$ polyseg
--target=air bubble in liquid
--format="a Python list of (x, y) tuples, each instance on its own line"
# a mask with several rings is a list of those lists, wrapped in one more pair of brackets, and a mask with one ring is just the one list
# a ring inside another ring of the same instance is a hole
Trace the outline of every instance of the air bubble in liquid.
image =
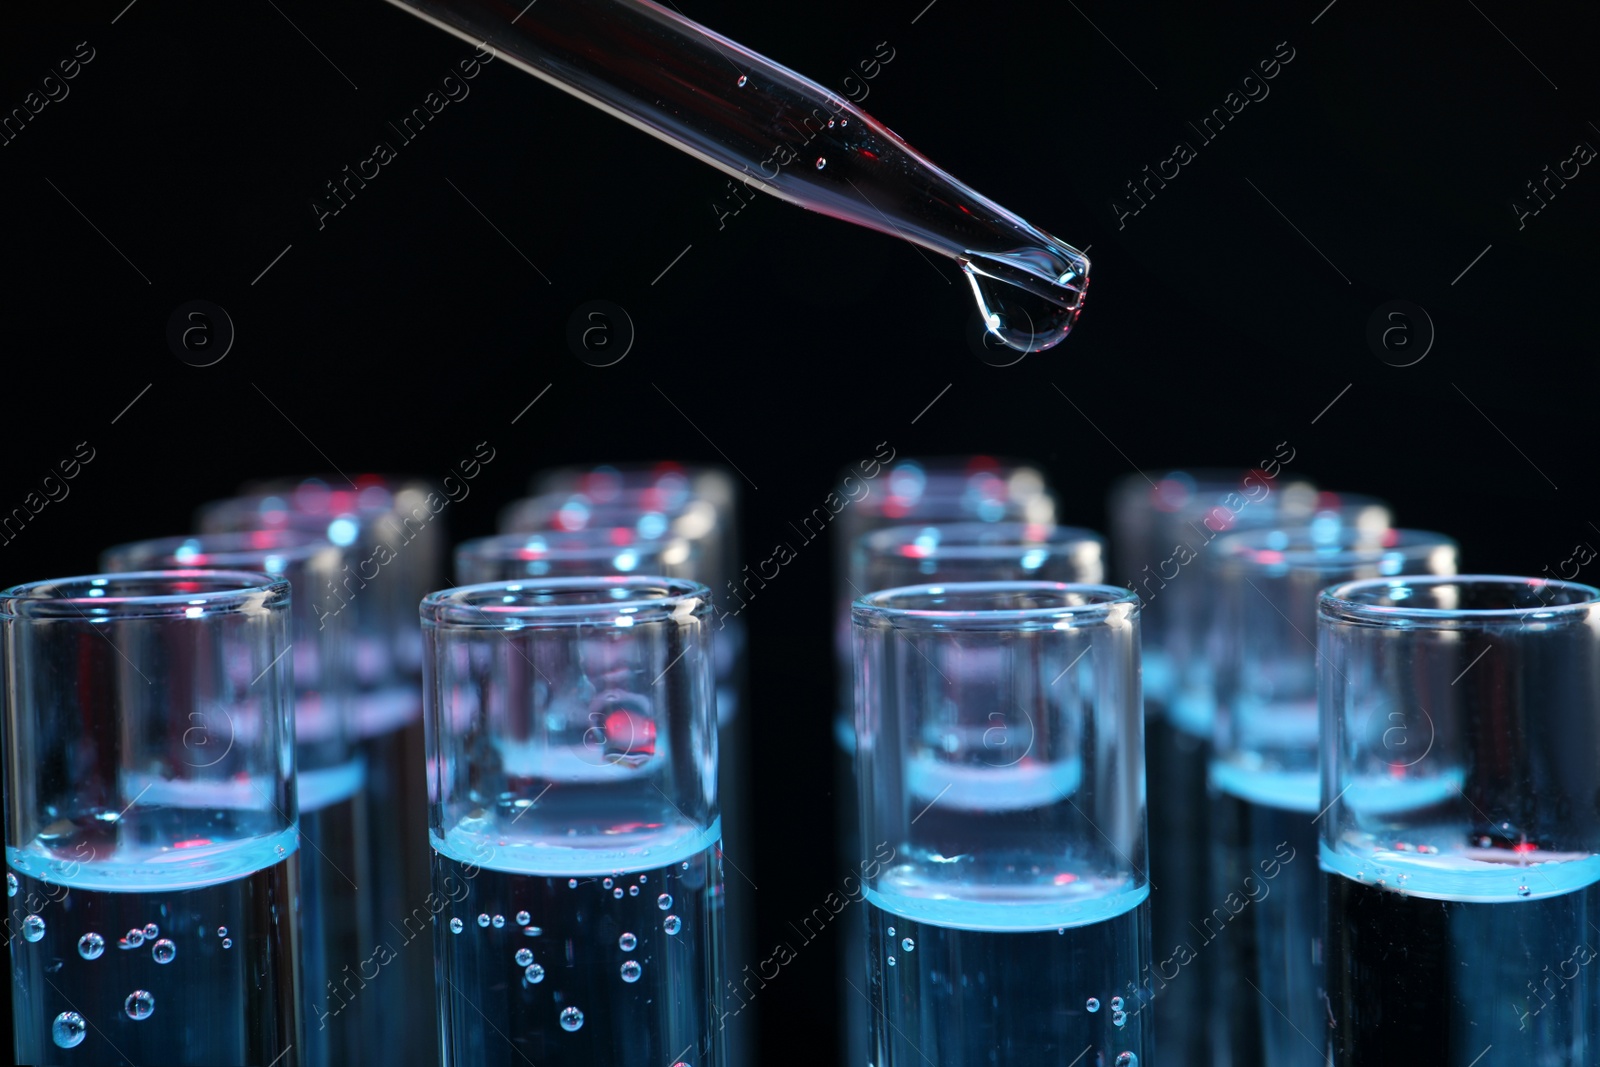
[(632, 960), (628, 960), (621, 965), (620, 974), (623, 981), (631, 984), (637, 982), (642, 974), (642, 966), (636, 961)]
[(681, 869), (686, 872), (690, 866), (689, 861), (683, 861), (681, 864)]
[(124, 1009), (128, 1017), (136, 1021), (141, 1021), (150, 1017), (154, 1010), (156, 1000), (151, 992), (141, 989), (130, 993), (125, 1000)]
[(681, 930), (681, 920), (676, 915), (669, 915), (664, 919), (663, 926), (663, 930), (669, 935), (676, 935)]
[(228, 928), (225, 926), (219, 926), (217, 929), (217, 936), (225, 939), (228, 935)]
[(823, 157), (819, 157), (816, 161), (815, 165), (817, 170), (823, 170), (826, 165), (826, 159)]
[(494, 928), (499, 929), (504, 927), (505, 923), (505, 919), (503, 915), (497, 914), (493, 916), (491, 921)]
[(224, 938), (222, 941), (222, 947), (225, 949), (231, 949), (233, 942), (231, 938)]
[(618, 888), (613, 889), (613, 895), (615, 899), (621, 899), (624, 894), (622, 888), (618, 887)]
[(6, 877), (8, 897), (14, 897), (19, 892), (19, 885), (18, 881), (13, 873), (8, 872)]
[(1126, 1013), (1122, 1011), (1114, 1011), (1112, 1015), (1112, 1021), (1115, 1027), (1122, 1028), (1126, 1022)]
[(449, 922), (449, 927), (452, 933), (459, 934), (464, 930), (464, 922), (458, 917), (453, 917)]
[(516, 963), (519, 967), (526, 968), (533, 962), (533, 955), (532, 951), (526, 948), (521, 948), (516, 951), (514, 958)]
[(153, 946), (152, 955), (156, 963), (165, 965), (172, 962), (177, 953), (175, 942), (164, 938), (155, 942)]
[(895, 936), (896, 932), (895, 928), (891, 926), (887, 928), (887, 936), (891, 938)]
[(531, 921), (531, 917), (530, 913), (524, 910), (517, 913), (516, 918), (516, 923), (520, 926), (527, 926)]
[(647, 883), (649, 877), (645, 874), (641, 874), (639, 878), (639, 882), (641, 885)]
[(575, 889), (578, 884), (578, 880), (574, 878), (570, 878), (568, 884), (570, 889)]
[(1529, 886), (1525, 885), (1519, 885), (1517, 888), (1517, 892), (1519, 896), (1526, 897), (1531, 895), (1531, 890)]
[(742, 88), (746, 86), (748, 79), (746, 75), (740, 75), (736, 83), (738, 87)]
[(46, 923), (38, 914), (30, 914), (23, 919), (22, 926), (22, 934), (25, 940), (31, 943), (36, 943), (42, 939), (46, 931)]
[(902, 939), (901, 945), (902, 949), (907, 953), (913, 952), (915, 948), (915, 943), (913, 939), (909, 937)]
[(137, 949), (143, 945), (145, 939), (142, 929), (136, 928), (129, 930), (119, 941), (119, 949), (126, 950)]
[(896, 957), (890, 954), (887, 958), (887, 965), (892, 967), (896, 966)]
[(614, 882), (613, 878), (607, 877), (602, 881), (603, 888), (608, 889), (613, 888)]
[(78, 942), (78, 951), (81, 957), (87, 960), (93, 960), (99, 958), (104, 953), (105, 943), (103, 937), (97, 933), (89, 932), (81, 936)]
[(524, 979), (531, 984), (536, 984), (542, 982), (545, 976), (544, 968), (539, 963), (532, 963), (524, 970)]
[(1100, 1002), (1097, 998), (1089, 997), (1086, 1003), (1086, 1008), (1088, 1012), (1093, 1013), (1097, 1012), (1100, 1008)]
[(1114, 1067), (1138, 1067), (1139, 1061), (1137, 1055), (1130, 1051), (1124, 1051), (1117, 1056), (1114, 1062)]
[(538, 937), (542, 935), (542, 928), (530, 925), (524, 928), (523, 932), (526, 937)]
[(1113, 997), (1110, 1002), (1111, 1009), (1114, 1011), (1123, 1011), (1125, 1004), (1123, 998), (1119, 997)]
[(583, 1026), (584, 1018), (582, 1011), (576, 1007), (570, 1006), (561, 1011), (559, 1021), (562, 1028), (569, 1032), (575, 1032)]
[(490, 916), (486, 913), (480, 913), (477, 919), (478, 925), (483, 928), (487, 928), (490, 924)]
[(55, 1017), (52, 1026), (52, 1037), (56, 1045), (62, 1048), (72, 1048), (82, 1043), (87, 1033), (87, 1024), (80, 1014), (73, 1011), (64, 1011)]
[(637, 938), (632, 932), (625, 932), (619, 937), (618, 944), (620, 949), (624, 951), (630, 951), (634, 950), (637, 944)]
[(153, 923), (149, 923), (143, 929), (143, 934), (147, 940), (155, 940), (159, 935), (159, 928), (157, 924)]
[(636, 885), (629, 887), (628, 892), (629, 896), (637, 897), (639, 894), (639, 887)]
[(670, 910), (673, 903), (673, 899), (670, 894), (664, 893), (658, 896), (657, 903), (659, 909), (665, 911)]

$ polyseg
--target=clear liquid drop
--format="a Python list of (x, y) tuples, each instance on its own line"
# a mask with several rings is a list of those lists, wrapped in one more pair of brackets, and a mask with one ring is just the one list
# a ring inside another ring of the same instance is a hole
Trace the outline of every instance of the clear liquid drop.
[(124, 1010), (128, 1017), (136, 1021), (142, 1021), (150, 1017), (153, 1013), (155, 1005), (155, 998), (151, 992), (144, 990), (135, 990), (125, 999)]
[(1089, 261), (1078, 253), (1076, 260), (1066, 254), (1040, 247), (1001, 253), (969, 253), (961, 261), (988, 331), (1009, 348), (1026, 354), (1050, 349), (1066, 337), (1081, 311)]
[(52, 1037), (55, 1044), (62, 1048), (72, 1048), (82, 1043), (87, 1033), (87, 1024), (80, 1014), (73, 1011), (65, 1011), (56, 1016), (52, 1024)]

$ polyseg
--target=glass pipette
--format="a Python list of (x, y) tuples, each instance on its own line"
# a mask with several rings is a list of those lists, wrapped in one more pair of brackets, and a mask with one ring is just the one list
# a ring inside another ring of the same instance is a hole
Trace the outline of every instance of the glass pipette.
[(1086, 255), (1037, 228), (948, 175), (879, 122), (830, 90), (698, 24), (645, 0), (389, 0), (457, 36), (484, 46), (513, 64), (768, 194), (803, 207), (894, 236), (956, 260), (967, 277), (988, 330), (1009, 347), (1024, 352), (1048, 350), (1066, 336), (1081, 309), (1090, 269)]

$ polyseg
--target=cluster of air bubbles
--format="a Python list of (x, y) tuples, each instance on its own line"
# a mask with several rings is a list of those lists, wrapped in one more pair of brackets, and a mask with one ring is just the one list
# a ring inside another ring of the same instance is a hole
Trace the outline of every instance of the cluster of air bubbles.
[(526, 927), (531, 921), (531, 916), (528, 911), (524, 910), (518, 912), (516, 916), (516, 923), (520, 926)]
[(570, 1006), (563, 1009), (559, 1016), (559, 1021), (562, 1028), (569, 1032), (574, 1032), (582, 1027), (584, 1020), (583, 1012), (575, 1006)]
[(1100, 1008), (1100, 1001), (1094, 997), (1089, 997), (1086, 1003), (1086, 1008), (1089, 1013), (1096, 1013)]
[(524, 977), (527, 982), (531, 984), (536, 984), (542, 982), (545, 976), (545, 971), (542, 965), (535, 962), (527, 966), (524, 972)]
[(460, 934), (464, 928), (464, 922), (458, 917), (452, 917), (449, 922), (449, 927), (452, 933), (456, 934)]
[(526, 948), (519, 948), (514, 955), (514, 960), (518, 967), (527, 968), (533, 961), (533, 955), (532, 951)]
[(636, 961), (632, 960), (628, 960), (621, 965), (620, 974), (624, 982), (632, 984), (638, 981), (642, 974), (642, 966)]
[(36, 943), (42, 939), (46, 931), (46, 924), (43, 918), (36, 914), (30, 914), (23, 919), (22, 926), (22, 934), (25, 940), (31, 943)]
[(165, 965), (172, 962), (178, 952), (175, 943), (169, 939), (161, 938), (153, 944), (152, 955), (156, 963)]
[(89, 932), (81, 935), (77, 946), (80, 956), (86, 960), (93, 960), (98, 958), (104, 953), (105, 945), (104, 938), (96, 932)]
[(674, 935), (678, 934), (681, 928), (681, 919), (675, 915), (667, 915), (663, 922), (663, 929), (667, 935)]
[(87, 1024), (81, 1015), (74, 1011), (65, 1011), (56, 1016), (52, 1024), (52, 1037), (56, 1045), (62, 1048), (72, 1048), (82, 1043), (87, 1033)]
[(673, 903), (673, 899), (671, 895), (666, 893), (661, 893), (657, 899), (657, 905), (660, 910), (665, 911), (670, 910)]
[[(140, 948), (144, 944), (145, 938), (144, 931), (140, 928), (132, 928), (119, 941), (119, 949), (128, 950)], [(219, 934), (224, 931), (219, 930)]]
[(499, 913), (493, 916), (491, 921), (494, 928), (499, 929), (504, 927), (505, 923), (505, 917)]
[(618, 944), (620, 949), (625, 952), (633, 951), (637, 945), (637, 938), (632, 932), (625, 932), (619, 937)]
[(915, 943), (913, 939), (909, 937), (902, 939), (901, 946), (904, 952), (909, 953), (913, 952), (915, 948)]
[(148, 991), (140, 989), (129, 994), (124, 1003), (124, 1011), (129, 1018), (137, 1021), (141, 1021), (150, 1017), (153, 1013), (155, 1006), (155, 997)]

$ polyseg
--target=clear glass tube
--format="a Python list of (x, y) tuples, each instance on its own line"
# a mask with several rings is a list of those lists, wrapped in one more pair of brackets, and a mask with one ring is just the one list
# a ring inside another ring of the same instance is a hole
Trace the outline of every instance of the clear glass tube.
[[(284, 492), (239, 497), (212, 503), (200, 510), (199, 525), (203, 533), (289, 529), (320, 534), (347, 552), (337, 580), (308, 591), (319, 627), (338, 617), (347, 627), (353, 649), (352, 723), (368, 774), (363, 793), (368, 842), (363, 874), (355, 879), (369, 895), (375, 930), (401, 932), (380, 943), (393, 958), (381, 967), (374, 962), (375, 945), (353, 963), (341, 964), (340, 998), (344, 1001), (425, 1002), (433, 995), (432, 961), (415, 910), (429, 892), (421, 680), (421, 637), (414, 617), (424, 577), (442, 586), (431, 566), (446, 498), (416, 489), (397, 490), (365, 477), (355, 490), (333, 490), (317, 479), (285, 484)], [(437, 1042), (433, 1014), (409, 1011), (381, 1027), (372, 1049), (408, 1067), (423, 1067)]]
[[(1323, 955), (1316, 819), (1321, 808), (1316, 630), (1318, 596), (1325, 587), (1347, 581), (1398, 575), (1455, 575), (1457, 545), (1444, 535), (1412, 530), (1368, 531), (1340, 524), (1337, 513), (1326, 513), (1315, 523), (1246, 531), (1219, 538), (1215, 545), (1218, 606), (1217, 720), (1210, 768), (1211, 910), (1190, 917), (1192, 935), (1181, 944), (1192, 953), (1215, 952), (1222, 966), (1215, 1039), (1228, 1049), (1228, 1062), (1320, 1067), (1326, 1062), (1318, 1036), (1326, 1025), (1321, 959)], [(1230, 896), (1245, 903), (1237, 912), (1224, 904)], [(1164, 953), (1179, 953), (1179, 946), (1156, 945)]]
[(716, 168), (753, 188), (814, 211), (894, 236), (955, 260), (963, 268), (991, 331), (1009, 346), (1028, 352), (1047, 349), (1066, 337), (1081, 307), (1090, 269), (1087, 257), (946, 174), (882, 124), (832, 91), (649, 0), (547, 0), (527, 7), (490, 0), (391, 0), (400, 6)]
[(1123, 588), (1046, 582), (997, 582), (915, 586), (868, 594), (854, 605), (857, 691), (857, 788), (863, 840), (873, 852), (859, 867), (869, 913), (867, 990), (872, 1002), (871, 1061), (883, 1067), (944, 1063), (1066, 1061), (1077, 1050), (1096, 1053), (1087, 1062), (1153, 1062), (1144, 981), (1149, 949), (1137, 598)]
[(183, 570), (86, 576), (14, 586), (0, 594), (7, 699), (4, 719), (5, 805), (9, 901), (22, 935), (11, 942), (16, 1060), (20, 1062), (106, 1064), (130, 1062), (185, 1064), (300, 1062), (303, 1011), (296, 994), (300, 951), (297, 926), (298, 840), (288, 582), (259, 573)]
[(1297, 456), (1282, 445), (1255, 470), (1192, 469), (1130, 475), (1115, 485), (1109, 506), (1117, 576), (1140, 595), (1143, 681), (1146, 705), (1146, 755), (1150, 782), (1149, 813), (1152, 854), (1152, 930), (1166, 982), (1154, 1002), (1154, 1023), (1162, 1037), (1162, 1055), (1175, 1067), (1197, 1067), (1227, 1062), (1226, 1028), (1217, 1025), (1214, 1004), (1222, 980), (1216, 953), (1202, 953), (1177, 974), (1164, 964), (1173, 947), (1193, 939), (1191, 924), (1214, 907), (1209, 871), (1210, 851), (1206, 835), (1195, 830), (1196, 814), (1208, 810), (1207, 771), (1214, 715), (1205, 642), (1216, 601), (1206, 564), (1211, 539), (1251, 525), (1272, 524), (1280, 513), (1300, 513), (1315, 506), (1316, 493), (1310, 483), (1285, 469)]
[(356, 1062), (378, 1035), (377, 1002), (358, 999), (355, 1011), (346, 1014), (342, 1003), (348, 994), (334, 987), (341, 967), (358, 963), (373, 950), (372, 895), (361, 891), (368, 838), (362, 792), (366, 779), (364, 761), (354, 744), (350, 724), (350, 644), (337, 615), (320, 625), (307, 591), (337, 582), (344, 564), (344, 552), (321, 536), (286, 529), (157, 539), (118, 546), (102, 554), (101, 567), (109, 573), (174, 569), (241, 570), (268, 574), (290, 582), (296, 764), (301, 841), (311, 847), (300, 859), (300, 912), (306, 1044), (301, 1048), (308, 1067)]
[(1572, 1067), (1595, 1062), (1600, 1049), (1600, 971), (1595, 966), (1595, 925), (1600, 919), (1600, 809), (1596, 805), (1596, 767), (1600, 765), (1600, 589), (1526, 577), (1476, 576), (1376, 578), (1326, 589), (1319, 602), (1323, 795), (1319, 856), (1326, 893), (1329, 1062), (1341, 1067), (1376, 1062), (1414, 1062), (1467, 1067), (1490, 1047), (1507, 1062)]
[(686, 540), (669, 534), (658, 538), (643, 538), (633, 526), (598, 526), (572, 531), (551, 530), (499, 535), (465, 541), (455, 551), (456, 581), (463, 585), (515, 580), (612, 575), (647, 575), (688, 579), (694, 568), (693, 546)]
[(998, 523), (960, 522), (907, 525), (879, 530), (861, 537), (855, 544), (851, 584), (868, 592), (931, 582), (1030, 580), (1098, 584), (1104, 580), (1104, 540), (1091, 530), (1043, 523), (1002, 522)]
[(709, 591), (699, 583), (655, 578), (595, 577), (481, 584), (433, 593), (421, 605), (429, 675), (426, 690), (434, 897), (443, 903), (434, 927), (444, 1067), (512, 1065), (536, 1056), (542, 1065), (721, 1064), (722, 881)]

